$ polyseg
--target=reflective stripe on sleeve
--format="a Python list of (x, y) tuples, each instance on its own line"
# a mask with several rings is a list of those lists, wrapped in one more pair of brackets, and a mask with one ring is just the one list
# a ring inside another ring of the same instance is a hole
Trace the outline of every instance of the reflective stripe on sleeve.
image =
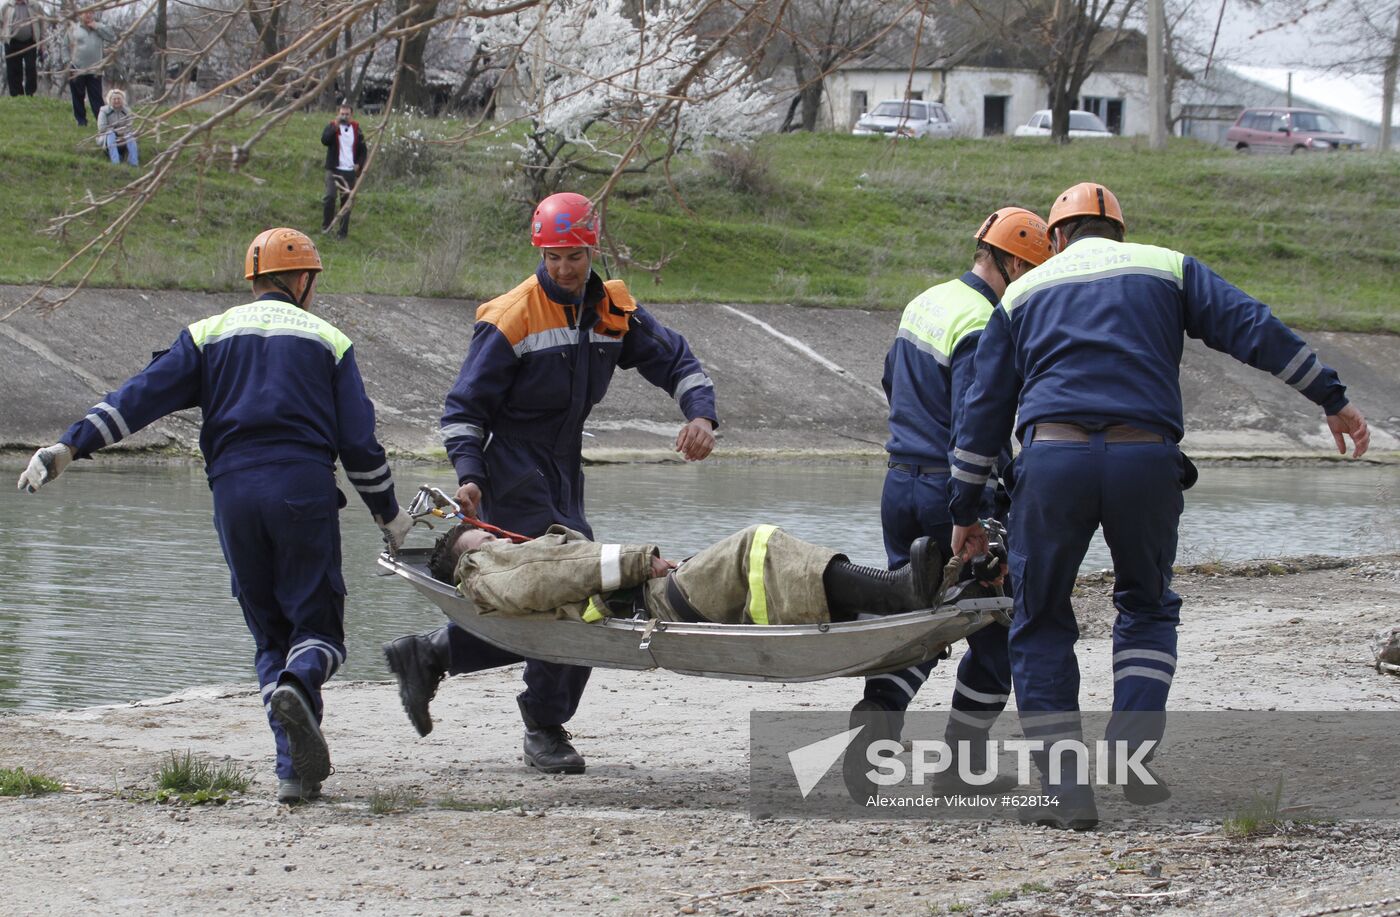
[(991, 468), (996, 461), (996, 457), (992, 456), (986, 456), (955, 448), (954, 451), (954, 458), (967, 463), (984, 467)]
[(954, 466), (951, 470), (951, 476), (956, 479), (975, 485), (981, 485), (986, 483), (989, 477), (989, 473), (975, 474)]
[(695, 388), (713, 387), (713, 381), (703, 372), (697, 372), (682, 378), (676, 387), (673, 398), (679, 403), (683, 395)]
[(123, 416), (115, 407), (104, 401), (95, 406), (95, 410), (101, 410), (105, 412), (110, 420), (115, 424), (122, 437), (126, 437), (131, 435), (131, 431)]
[(1323, 365), (1319, 359), (1315, 359), (1312, 368), (1299, 380), (1290, 385), (1300, 392), (1303, 392), (1318, 376), (1322, 370)]
[(778, 527), (774, 525), (759, 525), (755, 531), (748, 556), (748, 583), (749, 601), (747, 609), (748, 616), (753, 624), (764, 625), (769, 624), (764, 577), (768, 540)]
[(346, 471), (347, 477), (353, 481), (358, 480), (372, 480), (381, 476), (389, 472), (389, 467), (386, 462), (376, 469), (364, 472)]
[(600, 558), (600, 587), (603, 592), (610, 592), (619, 589), (621, 585), (621, 569), (620, 565), (621, 545), (617, 544), (602, 544)]
[(444, 443), (452, 439), (464, 437), (480, 439), (484, 438), (484, 431), (482, 427), (468, 423), (453, 423), (444, 425), (440, 429), (440, 434)]
[(1313, 352), (1311, 348), (1305, 344), (1299, 350), (1282, 370), (1273, 375), (1286, 383), (1301, 369)]
[(94, 426), (103, 438), (105, 444), (109, 446), (116, 441), (102, 416), (94, 412), (90, 412), (83, 418)]
[(357, 492), (364, 494), (369, 494), (382, 492), (391, 489), (394, 485), (391, 477), (377, 484), (362, 484), (351, 480), (351, 482)]

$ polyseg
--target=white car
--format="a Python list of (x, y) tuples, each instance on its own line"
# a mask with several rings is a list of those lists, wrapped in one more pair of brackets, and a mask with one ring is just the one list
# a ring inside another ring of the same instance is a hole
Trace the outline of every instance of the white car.
[(894, 99), (880, 102), (872, 111), (862, 114), (852, 130), (853, 135), (874, 135), (934, 139), (952, 137), (957, 126), (942, 103), (931, 101)]
[[(1073, 138), (1106, 138), (1114, 136), (1097, 114), (1081, 110), (1070, 110), (1068, 137)], [(1018, 126), (1013, 134), (1017, 137), (1051, 136), (1052, 112), (1048, 109), (1035, 112), (1026, 124)]]

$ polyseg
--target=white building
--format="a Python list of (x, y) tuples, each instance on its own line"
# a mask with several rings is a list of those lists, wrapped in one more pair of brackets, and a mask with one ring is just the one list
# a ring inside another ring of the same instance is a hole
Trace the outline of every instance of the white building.
[[(986, 40), (948, 52), (951, 41), (931, 42), (917, 54), (905, 35), (843, 65), (827, 78), (823, 114), (824, 127), (847, 132), (863, 112), (888, 99), (912, 98), (942, 101), (964, 136), (992, 136), (1012, 133), (1015, 127), (1026, 122), (1036, 110), (1050, 107), (1049, 90), (1024, 51), (1009, 51)], [(1128, 31), (1104, 57), (1098, 69), (1086, 80), (1076, 106), (1099, 114), (1113, 131), (1126, 135), (1144, 134), (1148, 131), (1145, 40), (1140, 32)]]

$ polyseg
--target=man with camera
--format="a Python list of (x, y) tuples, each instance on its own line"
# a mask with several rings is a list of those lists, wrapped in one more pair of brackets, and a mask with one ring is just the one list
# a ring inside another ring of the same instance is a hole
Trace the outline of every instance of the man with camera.
[[(322, 130), (321, 142), (326, 148), (325, 170), (326, 178), (323, 199), (323, 232), (329, 232), (336, 213), (346, 207), (367, 155), (367, 149), (359, 124), (351, 118), (353, 111), (349, 103), (339, 105), (337, 117)], [(338, 223), (337, 236), (342, 239), (348, 235), (349, 212), (347, 208)]]

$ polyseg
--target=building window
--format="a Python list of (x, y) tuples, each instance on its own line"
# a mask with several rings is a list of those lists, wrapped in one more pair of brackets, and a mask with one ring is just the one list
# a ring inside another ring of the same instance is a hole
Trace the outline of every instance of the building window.
[(923, 92), (920, 90), (912, 90), (905, 93), (906, 100), (923, 100)]
[(1114, 98), (1085, 96), (1081, 100), (1080, 108), (1098, 115), (1104, 122), (1111, 132), (1121, 135), (1123, 127), (1123, 99)]

